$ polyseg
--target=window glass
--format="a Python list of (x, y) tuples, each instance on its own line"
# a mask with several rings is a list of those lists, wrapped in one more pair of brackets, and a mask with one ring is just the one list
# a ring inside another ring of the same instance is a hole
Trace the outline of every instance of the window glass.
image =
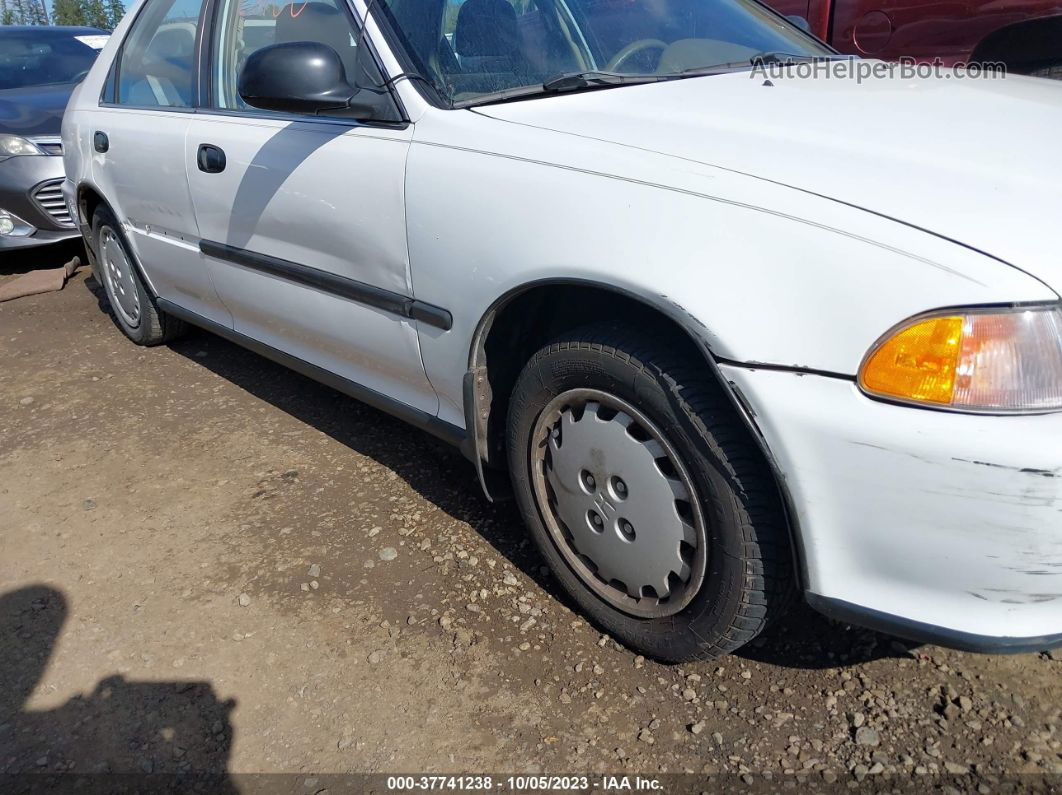
[(33, 86), (78, 82), (85, 76), (95, 60), (102, 43), (97, 44), (96, 39), (106, 40), (106, 36), (92, 37), (42, 27), (28, 28), (0, 29), (0, 90)]
[(343, 64), (348, 82), (366, 90), (363, 100), (374, 94), (379, 95), (382, 105), (387, 93), (367, 47), (359, 46), (358, 30), (341, 0), (314, 0), (278, 4), (269, 0), (222, 0), (219, 10), (219, 23), (214, 44), (214, 105), (220, 108), (232, 110), (248, 110), (248, 106), (238, 94), (239, 75), (249, 56), (260, 48), (274, 44), (304, 41), (312, 41), (326, 44), (338, 53)]
[(643, 75), (675, 76), (685, 71), (738, 62), (747, 62), (761, 52), (782, 52), (794, 55), (829, 55), (830, 50), (753, 0), (385, 0), (377, 6), (388, 20), (409, 59), (444, 97), (457, 104), (511, 89), (535, 86), (550, 78), (566, 72), (594, 70)]
[(196, 34), (201, 12), (202, 0), (152, 0), (138, 17), (124, 43), (118, 73), (118, 103), (138, 106), (191, 107), (193, 103), (194, 85), (194, 66)]

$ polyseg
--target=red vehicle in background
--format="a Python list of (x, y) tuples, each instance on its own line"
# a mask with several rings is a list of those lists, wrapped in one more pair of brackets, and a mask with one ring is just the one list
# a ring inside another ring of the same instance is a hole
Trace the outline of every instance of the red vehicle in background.
[(1010, 72), (1062, 78), (1062, 0), (764, 0), (782, 14), (807, 20), (810, 31), (842, 52), (888, 60), (906, 57), (923, 62), (938, 59), (947, 66), (970, 62), (1003, 62)]

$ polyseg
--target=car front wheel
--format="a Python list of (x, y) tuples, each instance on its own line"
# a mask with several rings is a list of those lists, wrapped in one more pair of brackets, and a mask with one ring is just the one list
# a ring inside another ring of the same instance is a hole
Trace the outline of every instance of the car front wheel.
[(667, 662), (706, 659), (729, 653), (753, 639), (789, 602), (792, 591), (791, 553), (777, 487), (751, 436), (703, 361), (686, 361), (665, 343), (606, 324), (579, 330), (539, 350), (522, 370), (510, 402), (508, 437), (509, 460), (517, 501), (536, 543), (563, 587), (598, 625), (635, 650)]

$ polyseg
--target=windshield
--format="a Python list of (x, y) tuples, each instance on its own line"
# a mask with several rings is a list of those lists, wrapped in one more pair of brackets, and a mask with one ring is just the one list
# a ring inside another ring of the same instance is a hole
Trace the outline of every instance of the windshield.
[(752, 0), (384, 0), (382, 8), (412, 64), (450, 104), (467, 104), (527, 86), (538, 86), (555, 75), (591, 71), (664, 77), (717, 65), (746, 62), (762, 52), (779, 52), (799, 56), (831, 55), (831, 51), (803, 32)]
[(0, 29), (0, 90), (45, 85), (77, 82), (85, 76), (95, 60), (106, 39), (106, 35), (88, 33), (59, 35), (53, 30), (42, 27), (41, 31), (6, 32)]

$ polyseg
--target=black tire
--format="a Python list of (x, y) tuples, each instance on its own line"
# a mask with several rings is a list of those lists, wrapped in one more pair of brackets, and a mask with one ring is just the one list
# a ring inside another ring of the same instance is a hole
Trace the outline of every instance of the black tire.
[(1050, 64), (1029, 72), (1030, 76), (1037, 76), (1051, 79), (1062, 80), (1062, 63)]
[[(536, 543), (561, 585), (597, 625), (632, 649), (656, 659), (673, 663), (727, 655), (755, 638), (769, 621), (783, 614), (794, 596), (792, 557), (787, 526), (777, 487), (749, 431), (703, 362), (686, 360), (672, 352), (674, 346), (605, 323), (575, 331), (539, 350), (525, 366), (515, 386), (508, 415), (508, 452), (511, 475), (519, 507)], [(542, 517), (532, 481), (531, 441), (537, 419), (556, 395), (578, 388), (605, 391), (629, 403), (655, 424), (675, 450), (693, 481), (705, 520), (708, 549), (705, 576), (699, 590), (681, 611), (668, 616), (640, 618), (618, 609), (588, 587), (561, 554)]]
[[(93, 248), (95, 252), (93, 272), (100, 284), (106, 297), (110, 313), (116, 324), (131, 341), (141, 346), (152, 346), (170, 342), (183, 334), (186, 328), (184, 323), (159, 309), (155, 300), (144, 284), (130, 247), (115, 216), (108, 208), (101, 206), (94, 211), (92, 222)], [(102, 243), (106, 236), (109, 245), (119, 245), (127, 264), (128, 280), (124, 286), (134, 292), (137, 308), (136, 316), (123, 311), (115, 294), (117, 287), (114, 280), (108, 277), (108, 265), (104, 260)]]

